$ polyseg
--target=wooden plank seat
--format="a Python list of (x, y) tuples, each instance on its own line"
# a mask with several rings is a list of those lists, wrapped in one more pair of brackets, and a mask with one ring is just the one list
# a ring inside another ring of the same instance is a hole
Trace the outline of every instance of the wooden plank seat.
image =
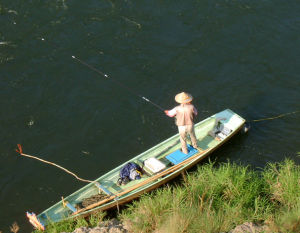
[(97, 188), (102, 191), (106, 194), (110, 196), (114, 194), (111, 192), (99, 183), (97, 182), (96, 182), (94, 183)]
[(62, 203), (64, 208), (69, 208), (67, 209), (71, 210), (72, 213), (74, 213), (78, 210), (76, 208), (67, 201), (66, 202), (62, 196)]

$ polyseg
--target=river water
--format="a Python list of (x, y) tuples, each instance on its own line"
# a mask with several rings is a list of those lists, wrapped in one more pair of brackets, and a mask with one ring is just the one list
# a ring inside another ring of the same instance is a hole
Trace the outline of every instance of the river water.
[[(65, 0), (43, 1), (39, 0), (23, 1), (0, 0), (0, 101), (1, 106), (0, 121), (0, 231), (7, 232), (15, 220), (21, 226), (21, 232), (31, 232), (25, 216), (26, 211), (40, 212), (84, 185), (59, 169), (18, 155), (15, 151), (16, 144), (22, 144), (24, 152), (59, 164), (86, 179), (94, 179), (120, 164), (171, 136), (177, 132), (173, 120), (165, 116), (161, 110), (72, 59), (72, 54), (124, 84), (132, 90), (166, 109), (174, 107), (174, 95), (184, 90), (194, 95), (194, 103), (199, 112), (198, 121), (229, 107), (249, 121), (257, 119), (272, 117), (300, 110), (299, 72), (300, 48), (300, 3), (296, 0), (281, 1), (277, 0), (252, 1), (248, 0), (153, 1)], [(236, 136), (226, 145), (211, 155), (212, 159), (221, 162), (229, 160), (255, 167), (263, 167), (269, 162), (281, 161), (287, 156), (299, 163), (300, 112), (277, 119), (251, 123), (251, 129), (247, 134)]]

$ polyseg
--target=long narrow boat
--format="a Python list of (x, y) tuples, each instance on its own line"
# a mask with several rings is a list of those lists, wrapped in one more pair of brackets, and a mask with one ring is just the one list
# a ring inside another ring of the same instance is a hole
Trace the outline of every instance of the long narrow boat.
[[(227, 109), (195, 124), (195, 132), (197, 139), (198, 148), (196, 149), (190, 146), (188, 155), (182, 153), (180, 149), (181, 147), (178, 134), (171, 137), (128, 161), (103, 175), (91, 183), (85, 186), (44, 211), (38, 215), (36, 220), (42, 225), (47, 225), (49, 221), (57, 222), (67, 218), (72, 218), (78, 216), (87, 216), (93, 212), (107, 210), (130, 201), (144, 193), (154, 189), (171, 180), (206, 157), (226, 142), (240, 130), (241, 130), (246, 120), (229, 109)], [(124, 185), (117, 185), (120, 169), (129, 162), (134, 162), (144, 167), (144, 172), (140, 179), (131, 181)], [(78, 207), (85, 199), (99, 195), (100, 193), (104, 194), (102, 199), (95, 202), (84, 207)]]

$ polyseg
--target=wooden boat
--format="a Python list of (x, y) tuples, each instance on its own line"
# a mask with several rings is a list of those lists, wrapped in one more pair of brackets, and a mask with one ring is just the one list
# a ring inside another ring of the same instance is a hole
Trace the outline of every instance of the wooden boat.
[[(194, 125), (199, 149), (195, 149), (189, 145), (189, 155), (183, 154), (180, 150), (181, 147), (178, 134), (171, 137), (119, 166), (96, 179), (94, 183), (90, 183), (44, 211), (36, 217), (42, 225), (47, 225), (48, 221), (58, 222), (66, 218), (72, 218), (78, 216), (86, 216), (96, 211), (105, 210), (121, 205), (138, 197), (142, 194), (158, 187), (174, 178), (206, 157), (226, 142), (239, 131), (243, 127), (245, 120), (231, 110), (226, 109)], [(134, 180), (124, 185), (117, 185), (120, 169), (129, 162), (134, 162), (142, 165), (148, 162), (144, 168), (145, 172), (140, 179)], [(79, 209), (75, 206), (80, 203), (85, 199), (93, 196), (99, 194), (99, 192), (105, 193), (105, 198), (84, 208)], [(154, 169), (161, 166), (159, 171)], [(155, 162), (151, 164), (149, 161), (151, 160)], [(151, 168), (151, 166), (156, 166), (156, 168)]]

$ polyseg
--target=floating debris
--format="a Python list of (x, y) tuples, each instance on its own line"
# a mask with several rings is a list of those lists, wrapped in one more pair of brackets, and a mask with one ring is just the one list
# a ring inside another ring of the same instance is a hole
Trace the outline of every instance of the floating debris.
[(32, 117), (31, 117), (30, 121), (26, 124), (30, 127), (34, 125), (34, 121)]
[(85, 151), (80, 151), (84, 154), (89, 155), (90, 153), (91, 152)]
[(16, 47), (18, 46), (10, 41), (0, 41), (0, 45), (12, 47)]
[(123, 16), (121, 16), (122, 18), (128, 22), (135, 24), (140, 30), (141, 28), (141, 24), (138, 23)]
[(103, 21), (103, 18), (95, 17), (93, 17), (89, 19), (92, 19), (90, 20), (97, 21)]
[(8, 10), (8, 13), (12, 13), (16, 15), (18, 15), (18, 12), (14, 10)]
[[(14, 57), (12, 56), (4, 58), (2, 58), (0, 56), (0, 64), (7, 62), (14, 59)], [(1, 233), (1, 232), (0, 231), (0, 233)]]
[(0, 41), (0, 45), (8, 45), (12, 42), (7, 41)]

